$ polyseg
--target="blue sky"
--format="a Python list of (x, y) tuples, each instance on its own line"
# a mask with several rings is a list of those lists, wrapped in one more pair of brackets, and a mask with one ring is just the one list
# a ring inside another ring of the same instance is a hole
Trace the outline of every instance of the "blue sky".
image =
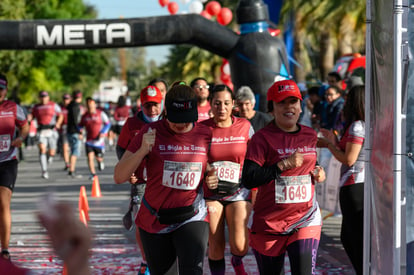
[[(170, 15), (166, 7), (161, 7), (158, 2), (158, 0), (84, 0), (85, 3), (95, 6), (98, 12), (98, 19), (114, 19), (122, 17), (125, 18), (131, 18), (142, 17), (157, 16)], [(147, 51), (147, 60), (153, 59), (159, 64), (164, 61), (169, 52), (168, 50), (169, 46), (153, 46), (149, 47), (146, 47)], [(180, 7), (179, 12), (183, 12), (188, 11), (188, 5), (184, 5), (178, 0), (177, 1)]]

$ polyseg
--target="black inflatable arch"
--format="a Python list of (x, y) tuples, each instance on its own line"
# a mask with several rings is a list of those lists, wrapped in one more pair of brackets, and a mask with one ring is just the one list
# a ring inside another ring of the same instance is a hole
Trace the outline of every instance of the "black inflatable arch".
[(287, 67), (286, 51), (283, 43), (279, 38), (271, 36), (267, 30), (267, 6), (260, 0), (241, 0), (237, 9), (238, 21), (241, 26), (242, 34), (237, 34), (228, 28), (194, 14), (125, 19), (99, 20), (52, 20), (0, 21), (0, 49), (31, 49), (40, 50), (116, 48), (176, 44), (191, 44), (212, 52), (229, 60), (232, 79), (235, 90), (244, 85), (250, 86), (256, 94), (259, 110), (266, 111), (266, 93), (268, 88), (281, 73), (286, 77)]

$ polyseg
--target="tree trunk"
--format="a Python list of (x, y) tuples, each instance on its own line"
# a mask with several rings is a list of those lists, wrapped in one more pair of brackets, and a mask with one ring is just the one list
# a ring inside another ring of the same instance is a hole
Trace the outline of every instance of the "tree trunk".
[(331, 71), (334, 65), (334, 49), (330, 33), (325, 31), (321, 33), (320, 46), (320, 76), (322, 81), (323, 81), (327, 78), (327, 74)]
[(342, 19), (340, 28), (339, 29), (339, 38), (338, 45), (339, 55), (342, 56), (346, 54), (348, 54), (353, 53), (353, 49), (352, 46), (353, 42), (354, 26), (355, 24), (353, 19), (348, 15)]
[(310, 70), (309, 59), (305, 46), (305, 41), (306, 37), (304, 31), (298, 30), (295, 32), (294, 39), (294, 57), (296, 61), (297, 62), (298, 62), (300, 66), (295, 65), (294, 69), (295, 73), (295, 78), (297, 82), (306, 82), (306, 78), (307, 74)]

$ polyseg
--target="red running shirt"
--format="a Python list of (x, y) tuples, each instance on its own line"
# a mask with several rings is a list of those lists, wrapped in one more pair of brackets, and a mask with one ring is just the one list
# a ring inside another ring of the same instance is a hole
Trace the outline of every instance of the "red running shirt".
[[(219, 174), (223, 174), (224, 177), (228, 176), (228, 182), (233, 180), (240, 181), (241, 173), (247, 148), (247, 144), (254, 132), (250, 122), (246, 119), (232, 116), (233, 123), (230, 127), (222, 128), (217, 126), (213, 118), (206, 120), (201, 123), (211, 128), (213, 133), (211, 147), (209, 153), (209, 163), (211, 164), (220, 161), (227, 161), (239, 165), (239, 171), (234, 171), (230, 165), (219, 167), (217, 173)], [(205, 199), (214, 195), (204, 184), (204, 191)], [(232, 175), (240, 175), (236, 178), (233, 178)]]
[(294, 133), (287, 133), (281, 130), (272, 122), (257, 132), (250, 141), (246, 155), (246, 159), (253, 161), (262, 166), (270, 166), (283, 159), (288, 157), (296, 150), (304, 154), (304, 161), (301, 167), (296, 168), (284, 171), (281, 176), (297, 182), (291, 185), (276, 185), (275, 180), (269, 182), (258, 187), (258, 191), (256, 201), (254, 208), (253, 223), (251, 227), (252, 232), (271, 234), (281, 234), (291, 232), (294, 228), (302, 227), (311, 222), (318, 208), (316, 201), (314, 199), (314, 184), (307, 181), (307, 184), (300, 184), (303, 176), (304, 179), (310, 177), (310, 172), (314, 169), (317, 157), (316, 150), (317, 135), (315, 131), (308, 127), (301, 125), (300, 130)]
[[(201, 124), (195, 123), (193, 129), (189, 132), (181, 134), (177, 134), (170, 129), (165, 119), (147, 125), (134, 137), (127, 150), (134, 153), (138, 150), (141, 145), (143, 134), (147, 132), (150, 127), (156, 130), (156, 139), (151, 151), (146, 157), (147, 173), (147, 183), (145, 193), (145, 198), (152, 208), (157, 210), (163, 208), (173, 208), (191, 205), (195, 201), (197, 194), (197, 190), (203, 179), (207, 163), (207, 156), (212, 136), (211, 129)], [(142, 204), (139, 210), (136, 223), (142, 229), (150, 233), (157, 233), (164, 230), (169, 226), (160, 224), (155, 216)], [(207, 217), (207, 211), (205, 207), (203, 216), (197, 215), (202, 221)]]

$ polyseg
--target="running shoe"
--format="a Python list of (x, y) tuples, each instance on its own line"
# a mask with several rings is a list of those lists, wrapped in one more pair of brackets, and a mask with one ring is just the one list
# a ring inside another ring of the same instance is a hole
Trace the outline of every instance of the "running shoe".
[(95, 174), (91, 174), (89, 177), (89, 180), (93, 180), (96, 175)]
[(143, 263), (142, 262), (139, 270), (138, 275), (150, 275), (150, 272), (147, 264)]
[(98, 163), (98, 167), (99, 171), (103, 171), (105, 167), (105, 165), (103, 161), (99, 162)]
[(42, 178), (47, 179), (49, 179), (49, 175), (47, 171), (43, 172), (42, 173)]
[(74, 172), (70, 172), (69, 170), (68, 175), (68, 176), (72, 178), (73, 179), (78, 179), (82, 178), (82, 175), (78, 174)]

